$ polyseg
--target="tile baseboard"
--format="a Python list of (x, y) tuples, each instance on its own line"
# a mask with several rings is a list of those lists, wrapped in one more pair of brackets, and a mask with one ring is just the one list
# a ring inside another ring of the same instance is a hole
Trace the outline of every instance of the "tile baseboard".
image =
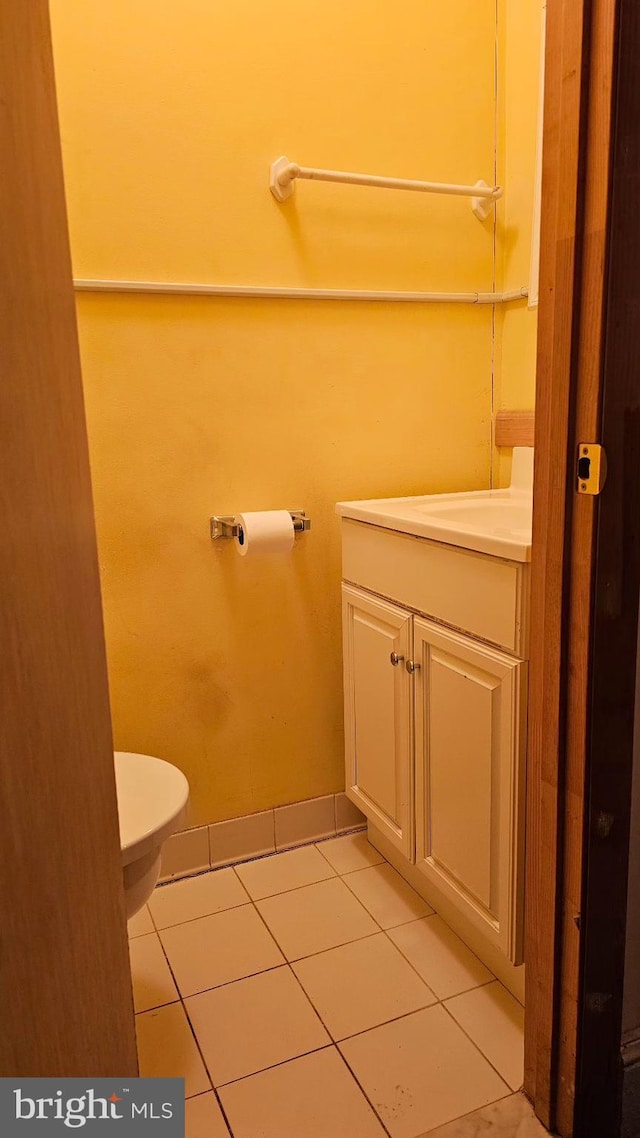
[(175, 833), (163, 844), (161, 854), (161, 866), (160, 881), (167, 881), (199, 872), (210, 868), (209, 839), (207, 826)]
[(202, 872), (212, 868), (218, 868), (364, 828), (366, 824), (366, 818), (342, 791), (334, 794), (306, 800), (253, 814), (179, 832), (171, 836), (163, 846), (160, 881), (165, 882)]

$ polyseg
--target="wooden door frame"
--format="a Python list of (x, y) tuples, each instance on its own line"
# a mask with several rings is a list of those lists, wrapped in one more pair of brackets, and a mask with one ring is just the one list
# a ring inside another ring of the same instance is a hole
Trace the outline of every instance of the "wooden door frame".
[[(633, 360), (640, 358), (640, 300), (634, 263), (640, 248), (637, 189), (640, 173), (640, 85), (637, 74), (640, 22), (636, 0), (548, 0), (540, 306), (539, 321), (532, 583), (532, 643), (528, 766), (525, 1087), (545, 1125), (567, 1138), (618, 1138), (622, 1083), (620, 1053), (636, 663), (640, 557), (633, 512), (640, 515), (640, 412)], [(609, 460), (609, 477), (599, 499), (578, 495), (575, 468), (578, 442), (604, 442)]]

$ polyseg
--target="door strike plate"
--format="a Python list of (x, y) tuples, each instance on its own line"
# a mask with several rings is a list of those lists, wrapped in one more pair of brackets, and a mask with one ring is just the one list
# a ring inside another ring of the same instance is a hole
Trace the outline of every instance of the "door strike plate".
[(577, 468), (577, 493), (595, 496), (600, 494), (606, 480), (607, 468), (606, 454), (602, 445), (591, 443), (580, 443), (578, 447)]

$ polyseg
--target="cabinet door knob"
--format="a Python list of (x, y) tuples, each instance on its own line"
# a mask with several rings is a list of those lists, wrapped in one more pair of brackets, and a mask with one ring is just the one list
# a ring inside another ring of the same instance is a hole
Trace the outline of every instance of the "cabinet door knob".
[(411, 675), (415, 672), (420, 670), (421, 666), (420, 664), (415, 662), (412, 660), (407, 660), (406, 663), (406, 669)]
[(390, 661), (392, 666), (396, 667), (404, 660), (404, 656), (400, 655), (396, 652), (390, 652)]

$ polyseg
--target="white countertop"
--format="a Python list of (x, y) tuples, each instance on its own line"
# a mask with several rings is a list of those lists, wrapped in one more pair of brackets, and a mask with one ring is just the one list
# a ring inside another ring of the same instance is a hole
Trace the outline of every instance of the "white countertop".
[(505, 489), (345, 502), (337, 503), (336, 512), (343, 517), (459, 547), (519, 562), (527, 562), (531, 559), (533, 448), (515, 448), (511, 486)]

